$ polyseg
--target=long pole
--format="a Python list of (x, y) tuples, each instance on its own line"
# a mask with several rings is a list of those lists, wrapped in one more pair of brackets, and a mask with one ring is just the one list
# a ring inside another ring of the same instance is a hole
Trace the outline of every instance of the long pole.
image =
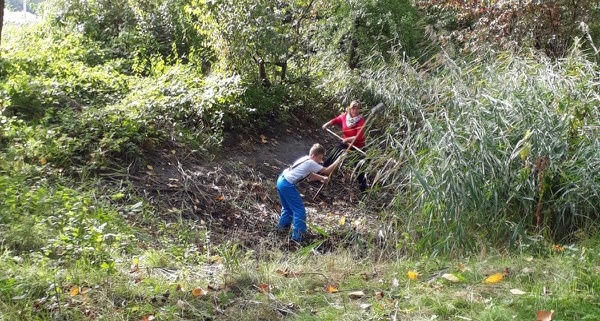
[[(344, 139), (341, 137), (337, 134), (331, 130), (327, 128), (326, 129), (326, 130), (337, 138), (341, 140)], [(361, 149), (355, 146), (353, 146), (353, 148), (365, 156), (368, 154)]]

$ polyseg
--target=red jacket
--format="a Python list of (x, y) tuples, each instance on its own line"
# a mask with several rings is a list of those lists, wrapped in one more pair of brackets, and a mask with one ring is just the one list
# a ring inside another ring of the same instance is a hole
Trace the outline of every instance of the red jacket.
[(343, 138), (352, 137), (358, 135), (353, 145), (359, 148), (363, 148), (365, 145), (365, 140), (363, 128), (365, 121), (363, 117), (353, 128), (348, 128), (346, 122), (346, 117), (347, 113), (344, 113), (339, 116), (331, 120), (331, 124), (334, 125), (338, 124), (342, 126)]

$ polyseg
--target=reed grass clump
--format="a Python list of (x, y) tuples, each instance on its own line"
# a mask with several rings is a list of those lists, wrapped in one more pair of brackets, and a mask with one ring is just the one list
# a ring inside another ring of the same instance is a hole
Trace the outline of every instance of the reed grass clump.
[(383, 100), (387, 106), (384, 117), (372, 125), (372, 141), (370, 169), (374, 194), (391, 200), (389, 206), (407, 231), (395, 231), (400, 235), (407, 232), (416, 240), (416, 249), (428, 249), (434, 252), (460, 252), (482, 246), (504, 244), (526, 247), (532, 235), (557, 242), (567, 242), (581, 232), (590, 232), (600, 210), (600, 155), (599, 68), (576, 49), (564, 59), (553, 61), (533, 54), (495, 53), (464, 59), (454, 59), (442, 52), (420, 66), (404, 62), (391, 65), (372, 67), (361, 74), (345, 75), (353, 78), (329, 89), (340, 97), (356, 92), (356, 88), (366, 88), (365, 100)]

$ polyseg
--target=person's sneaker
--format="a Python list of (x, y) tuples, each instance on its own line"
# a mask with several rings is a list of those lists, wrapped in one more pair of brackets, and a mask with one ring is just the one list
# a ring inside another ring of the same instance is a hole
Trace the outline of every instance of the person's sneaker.
[(298, 231), (294, 230), (292, 233), (292, 240), (296, 242), (301, 243), (304, 241), (306, 232)]
[(276, 230), (276, 234), (280, 236), (283, 236), (288, 234), (290, 227), (291, 226), (277, 226)]

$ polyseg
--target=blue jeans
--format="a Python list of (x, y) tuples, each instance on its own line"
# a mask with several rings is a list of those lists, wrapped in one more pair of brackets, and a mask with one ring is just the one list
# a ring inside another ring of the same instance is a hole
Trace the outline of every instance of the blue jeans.
[(306, 230), (306, 212), (301, 197), (294, 184), (288, 182), (283, 175), (279, 175), (277, 182), (277, 190), (281, 201), (282, 211), (278, 225), (278, 229), (285, 229), (290, 227), (293, 220), (293, 228), (292, 239), (299, 242), (303, 241)]

